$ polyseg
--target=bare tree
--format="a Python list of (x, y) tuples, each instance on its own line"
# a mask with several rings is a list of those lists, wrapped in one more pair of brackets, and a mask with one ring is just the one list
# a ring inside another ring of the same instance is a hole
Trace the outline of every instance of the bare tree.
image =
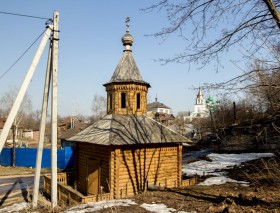
[(278, 41), (279, 30), (280, 26), (280, 16), (279, 12), (280, 0), (264, 0), (260, 1), (256, 0), (188, 0), (184, 1), (160, 0), (155, 4), (145, 9), (146, 12), (158, 10), (166, 12), (169, 21), (169, 25), (153, 35), (157, 37), (165, 38), (173, 34), (179, 34), (186, 42), (186, 47), (184, 51), (170, 58), (159, 59), (164, 63), (175, 62), (183, 63), (190, 62), (196, 62), (203, 66), (213, 60), (219, 62), (220, 56), (231, 47), (239, 43), (240, 44), (245, 41), (247, 42), (247, 51), (254, 53), (260, 51), (260, 47), (267, 41)]
[[(28, 94), (26, 94), (21, 105), (17, 114), (14, 121), (15, 130), (15, 134), (17, 137), (17, 134), (18, 128), (23, 119), (24, 119), (30, 115), (31, 115), (32, 111), (32, 103), (31, 99)], [(3, 111), (3, 116), (7, 117), (12, 107), (18, 93), (18, 89), (14, 88), (11, 88), (10, 90), (3, 94), (0, 100), (0, 106)]]
[(93, 114), (92, 120), (95, 121), (103, 117), (104, 115), (105, 117), (106, 111), (106, 107), (107, 105), (106, 98), (97, 94), (95, 94), (92, 102), (92, 107), (91, 107)]
[(256, 72), (252, 73), (248, 78), (248, 79), (250, 86), (247, 90), (246, 92), (251, 96), (251, 100), (252, 100), (260, 106), (259, 112), (260, 111), (264, 111), (269, 114), (276, 114), (280, 112), (280, 104), (279, 106), (280, 98), (280, 82), (279, 84), (280, 78), (279, 67), (274, 68), (272, 67), (267, 67), (264, 65), (259, 63), (255, 63), (253, 66), (255, 67)]

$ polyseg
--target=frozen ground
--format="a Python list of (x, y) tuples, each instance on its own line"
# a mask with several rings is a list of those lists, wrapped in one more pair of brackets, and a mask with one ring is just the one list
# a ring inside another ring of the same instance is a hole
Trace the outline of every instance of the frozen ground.
[[(128, 206), (139, 205), (132, 200), (130, 199), (119, 199), (121, 200), (102, 201), (93, 203), (89, 203), (84, 205), (79, 205), (71, 208), (65, 211), (64, 213), (81, 213), (92, 212), (109, 208), (112, 208), (116, 206)], [(177, 210), (173, 208), (169, 208), (164, 204), (154, 204), (156, 203), (148, 204), (144, 203), (140, 205), (140, 207), (148, 211), (158, 213), (170, 213), (174, 212), (181, 213), (193, 213), (191, 212), (181, 211), (177, 211)]]
[[(204, 185), (223, 184), (227, 182), (238, 182), (238, 181), (231, 179), (226, 177), (226, 172), (222, 171), (225, 169), (229, 169), (235, 166), (239, 166), (241, 163), (265, 157), (271, 157), (274, 155), (271, 153), (253, 153), (231, 154), (220, 154), (213, 153), (206, 155), (209, 160), (202, 160), (187, 164), (184, 164), (182, 170), (185, 175), (190, 176), (196, 175), (201, 176), (207, 175), (214, 176), (207, 179), (199, 185)], [(250, 184), (243, 181), (239, 181), (240, 184), (247, 185)]]
[[(237, 182), (244, 185), (250, 184), (246, 182), (240, 182), (226, 177), (226, 173), (221, 170), (231, 168), (237, 166), (244, 162), (253, 160), (264, 157), (271, 157), (274, 155), (271, 153), (254, 153), (232, 154), (217, 154), (213, 153), (206, 156), (209, 160), (203, 160), (187, 164), (184, 164), (182, 170), (186, 175), (191, 176), (196, 174), (201, 176), (204, 175), (209, 175), (213, 177), (207, 178), (201, 185), (205, 185), (222, 184), (228, 182)], [(130, 199), (122, 199), (120, 200), (103, 201), (94, 203), (83, 204), (72, 207), (65, 211), (65, 213), (81, 213), (99, 211), (103, 209), (113, 208), (119, 206), (131, 206), (133, 209), (133, 206), (137, 205), (149, 212), (162, 213), (171, 213), (175, 212), (182, 213), (195, 213), (191, 212), (180, 211), (177, 209), (167, 207), (165, 204), (155, 203), (137, 203)], [(15, 204), (11, 206), (4, 208), (0, 209), (0, 213), (12, 212), (16, 212), (24, 209), (29, 205), (24, 202), (23, 203)]]

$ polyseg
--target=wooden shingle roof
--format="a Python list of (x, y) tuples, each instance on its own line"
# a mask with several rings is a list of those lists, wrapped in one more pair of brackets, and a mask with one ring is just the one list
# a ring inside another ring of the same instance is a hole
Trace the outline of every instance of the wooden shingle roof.
[(103, 145), (123, 145), (144, 144), (167, 143), (189, 143), (192, 141), (187, 138), (166, 127), (160, 123), (150, 118), (145, 115), (107, 115), (92, 125), (80, 132), (76, 135), (67, 140), (69, 141), (84, 142)]
[(121, 58), (109, 82), (103, 85), (105, 86), (111, 83), (137, 83), (149, 85), (147, 86), (150, 87), (149, 83), (148, 83), (143, 80), (139, 70), (134, 59), (131, 51), (125, 50), (123, 53)]

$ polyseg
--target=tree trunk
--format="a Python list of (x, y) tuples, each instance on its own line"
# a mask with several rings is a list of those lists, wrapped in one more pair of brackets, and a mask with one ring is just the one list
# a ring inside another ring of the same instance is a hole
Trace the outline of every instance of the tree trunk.
[(271, 0), (263, 0), (264, 4), (265, 3), (273, 18), (276, 22), (279, 29), (280, 29), (280, 14), (278, 10), (277, 10), (273, 1)]

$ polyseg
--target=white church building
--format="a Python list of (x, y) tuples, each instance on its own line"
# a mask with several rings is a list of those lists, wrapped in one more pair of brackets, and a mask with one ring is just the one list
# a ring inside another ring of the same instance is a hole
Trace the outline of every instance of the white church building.
[(190, 119), (190, 121), (194, 118), (204, 118), (209, 117), (209, 111), (207, 107), (206, 102), (203, 96), (201, 89), (199, 88), (196, 98), (194, 106), (194, 111), (190, 113), (190, 115), (185, 117), (185, 119)]

